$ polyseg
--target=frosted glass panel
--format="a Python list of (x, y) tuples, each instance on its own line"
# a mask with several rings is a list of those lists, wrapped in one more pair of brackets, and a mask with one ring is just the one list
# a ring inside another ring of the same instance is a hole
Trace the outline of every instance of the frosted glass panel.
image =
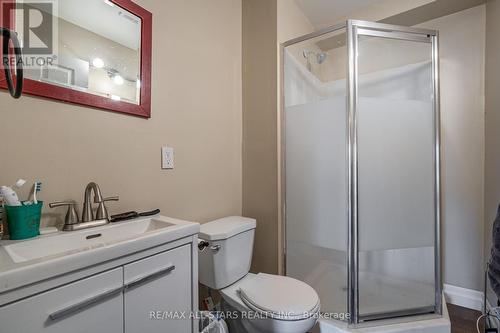
[(345, 29), (285, 48), (285, 125), (286, 145), (285, 149), (286, 173), (286, 259), (287, 275), (297, 278), (310, 284), (320, 295), (323, 312), (340, 314), (339, 320), (346, 313), (347, 293), (347, 271), (346, 264), (348, 209), (347, 197), (348, 193), (347, 166), (347, 127), (346, 86), (347, 50), (345, 44)]
[(352, 324), (381, 319), (440, 312), (440, 297), (436, 297), (441, 288), (436, 282), (441, 278), (435, 271), (440, 253), (436, 247), (437, 210), (436, 183), (436, 104), (435, 87), (439, 82), (433, 74), (437, 44), (436, 32), (357, 21), (347, 21), (348, 33), (345, 28), (320, 35), (314, 34), (288, 42), (283, 54), (283, 94), (285, 256), (286, 274), (310, 284), (320, 295), (322, 312)]
[(361, 251), (432, 246), (434, 242), (433, 131), (432, 105), (423, 101), (361, 97), (359, 101), (358, 116), (358, 216), (362, 229), (359, 235), (359, 243)]
[(361, 36), (358, 42), (358, 97), (357, 120), (358, 150), (359, 311), (361, 317), (424, 308), (433, 309), (435, 302), (434, 275), (435, 179), (434, 166), (434, 117), (432, 87), (431, 43), (377, 37)]

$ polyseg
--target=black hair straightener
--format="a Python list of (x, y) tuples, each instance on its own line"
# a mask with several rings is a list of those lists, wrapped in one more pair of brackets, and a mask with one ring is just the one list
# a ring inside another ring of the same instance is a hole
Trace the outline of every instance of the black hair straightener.
[(160, 209), (154, 209), (156, 210), (145, 212), (139, 213), (135, 211), (132, 211), (118, 214), (110, 216), (110, 222), (116, 222), (128, 220), (133, 219), (140, 217), (144, 217), (156, 215), (160, 213)]
[[(3, 54), (1, 58), (1, 66), (3, 66), (5, 75), (5, 79), (7, 83), (7, 87), (12, 97), (17, 99), (21, 96), (23, 88), (23, 64), (22, 53), (19, 41), (15, 32), (6, 28), (0, 27), (0, 34), (3, 38), (3, 43), (2, 50)], [(11, 47), (10, 43), (12, 40), (12, 44), (15, 56), (15, 64), (13, 64), (9, 54)], [(14, 81), (11, 68), (15, 67), (15, 72), (16, 82), (14, 87)]]

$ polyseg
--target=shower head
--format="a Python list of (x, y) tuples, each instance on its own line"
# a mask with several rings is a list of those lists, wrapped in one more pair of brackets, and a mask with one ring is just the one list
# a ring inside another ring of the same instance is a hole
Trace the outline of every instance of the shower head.
[(303, 56), (309, 63), (311, 60), (311, 55), (317, 64), (321, 64), (325, 61), (327, 57), (327, 53), (323, 52), (318, 52), (312, 51), (305, 49), (307, 50), (303, 50)]
[(327, 58), (327, 54), (323, 52), (316, 54), (316, 56), (318, 64), (322, 64), (326, 59)]

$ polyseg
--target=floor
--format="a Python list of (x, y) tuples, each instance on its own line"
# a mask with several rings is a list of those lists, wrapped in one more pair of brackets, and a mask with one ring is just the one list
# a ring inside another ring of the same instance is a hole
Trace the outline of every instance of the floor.
[[(476, 333), (476, 320), (481, 314), (480, 312), (468, 309), (454, 305), (448, 304), (448, 309), (451, 322), (452, 333)], [(483, 326), (484, 321), (482, 321), (480, 326), (481, 332), (485, 332)]]

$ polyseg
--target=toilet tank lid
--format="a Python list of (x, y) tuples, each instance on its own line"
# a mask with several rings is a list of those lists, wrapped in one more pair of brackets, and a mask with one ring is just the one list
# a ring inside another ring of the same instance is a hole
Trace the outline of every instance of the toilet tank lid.
[(201, 225), (200, 227), (199, 238), (210, 241), (219, 240), (224, 240), (246, 231), (248, 231), (256, 228), (256, 221), (255, 219), (237, 216), (232, 216), (215, 220)]

